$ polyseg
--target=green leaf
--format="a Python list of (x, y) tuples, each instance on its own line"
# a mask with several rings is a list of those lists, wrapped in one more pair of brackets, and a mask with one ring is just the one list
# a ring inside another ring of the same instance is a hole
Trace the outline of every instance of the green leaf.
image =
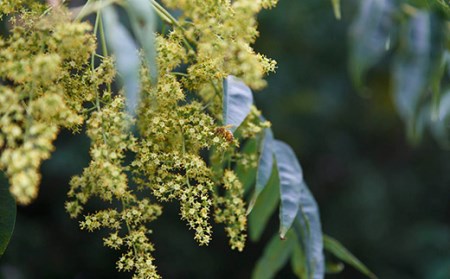
[(252, 275), (252, 279), (268, 279), (273, 278), (280, 269), (285, 265), (291, 254), (295, 243), (295, 235), (290, 231), (286, 239), (282, 241), (277, 234), (271, 240), (266, 247), (262, 256), (258, 261)]
[(276, 166), (277, 165), (273, 165), (270, 178), (266, 186), (261, 193), (256, 201), (252, 211), (251, 212), (248, 219), (249, 223), (249, 235), (251, 240), (255, 242), (259, 240), (270, 218), (275, 211), (279, 202), (280, 197), (280, 193), (279, 186), (280, 188), (278, 173)]
[(11, 195), (6, 184), (0, 184), (0, 258), (4, 254), (13, 232), (15, 224), (16, 214), (16, 204), (14, 199)]
[(248, 214), (250, 213), (258, 197), (268, 182), (272, 172), (273, 166), (273, 144), (274, 140), (273, 133), (269, 127), (264, 130), (264, 135), (262, 140), (260, 156), (258, 164), (256, 182), (254, 193), (250, 201), (247, 213)]
[(433, 97), (432, 114), (434, 120), (438, 119), (441, 88), (441, 83), (444, 78), (448, 62), (449, 56), (448, 58), (449, 53), (445, 48), (445, 44), (448, 40), (448, 34), (446, 26), (447, 22), (438, 15), (432, 14), (431, 30), (432, 34), (432, 45), (431, 56), (430, 83), (431, 88), (433, 93)]
[(436, 139), (443, 148), (450, 149), (450, 91), (447, 91), (442, 95), (438, 111), (439, 113), (437, 119), (430, 123), (431, 127), (431, 131)]
[(419, 106), (419, 110), (415, 119), (410, 123), (415, 126), (413, 128), (409, 127), (411, 133), (409, 134), (408, 135), (410, 143), (414, 145), (418, 144), (422, 139), (425, 130), (427, 126), (432, 125), (432, 119), (431, 106), (430, 104), (426, 104), (420, 107)]
[(140, 78), (139, 74), (140, 66), (140, 61), (136, 44), (127, 30), (121, 23), (115, 10), (112, 6), (108, 6), (102, 9), (102, 17), (104, 22), (105, 34), (108, 46), (112, 49), (116, 59), (116, 67), (119, 75), (123, 83), (126, 95), (127, 109), (131, 115), (135, 115), (136, 110), (140, 97)]
[(343, 263), (339, 262), (338, 263), (332, 262), (326, 262), (326, 273), (329, 274), (336, 274), (341, 273), (344, 269), (345, 267)]
[(245, 119), (250, 112), (251, 108), (253, 104), (253, 96), (250, 88), (243, 82), (239, 79), (235, 77), (230, 75), (224, 80), (223, 89), (224, 87), (223, 102), (223, 117), (224, 125), (231, 125), (230, 131), (234, 132), (238, 128)]
[[(408, 134), (411, 140), (417, 136), (416, 126), (416, 122), (420, 108), (423, 102), (428, 89), (431, 89), (433, 78), (439, 71), (441, 66), (443, 47), (442, 22), (437, 16), (425, 11), (416, 11), (403, 26), (404, 30), (400, 46), (399, 53), (395, 61), (393, 69), (394, 83), (394, 99), (400, 115), (404, 118), (407, 123)], [(435, 96), (435, 105), (437, 105), (439, 96)]]
[(436, 4), (440, 10), (441, 10), (445, 13), (447, 17), (450, 17), (450, 3), (448, 3), (448, 0), (437, 0), (436, 3)]
[(417, 112), (418, 106), (426, 87), (427, 83), (426, 77), (430, 60), (430, 56), (429, 52), (430, 48), (430, 14), (423, 11), (419, 11), (410, 19), (404, 27), (402, 42), (402, 48), (394, 66), (393, 70), (395, 86), (394, 94), (397, 107), (400, 113), (405, 119), (409, 120), (415, 117)]
[(351, 74), (354, 82), (357, 87), (361, 87), (364, 76), (368, 69), (377, 63), (385, 54), (390, 42), (390, 32), (396, 31), (392, 19), (393, 9), (392, 0), (366, 0), (360, 2), (360, 8), (358, 14), (351, 27), (350, 32), (350, 42), (349, 65)]
[(90, 14), (101, 10), (105, 7), (111, 5), (119, 1), (117, 0), (107, 0), (103, 1), (87, 1), (86, 3), (80, 11), (75, 17), (75, 21), (77, 21), (81, 20)]
[(293, 273), (300, 279), (308, 279), (308, 275), (306, 265), (306, 261), (305, 257), (301, 243), (297, 240), (294, 245), (291, 257), (291, 265)]
[(340, 20), (341, 18), (341, 13), (340, 0), (331, 0), (333, 7), (333, 11), (336, 18), (336, 19)]
[(280, 236), (283, 238), (292, 225), (299, 209), (301, 199), (302, 191), (304, 187), (302, 170), (294, 152), (290, 146), (285, 143), (278, 140), (275, 140), (273, 144), (274, 152), (276, 159), (278, 171), (280, 179), (280, 195), (281, 199), (280, 210)]
[(316, 202), (305, 183), (303, 182), (299, 213), (298, 211), (294, 228), (298, 238), (302, 245), (307, 264), (308, 278), (315, 279), (323, 279), (325, 270), (325, 260), (323, 252), (323, 238), (319, 210)]
[(324, 244), (324, 248), (335, 256), (339, 259), (348, 264), (352, 266), (368, 277), (374, 279), (378, 278), (362, 263), (350, 252), (341, 244), (336, 240), (329, 236), (325, 235), (323, 237)]
[(153, 9), (149, 0), (126, 0), (127, 10), (133, 31), (144, 52), (144, 54), (152, 85), (156, 85), (158, 76), (156, 58), (155, 39), (156, 21)]

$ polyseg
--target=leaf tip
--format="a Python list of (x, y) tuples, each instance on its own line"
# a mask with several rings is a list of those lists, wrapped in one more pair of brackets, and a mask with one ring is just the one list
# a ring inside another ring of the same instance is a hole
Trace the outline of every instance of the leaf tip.
[(248, 216), (251, 212), (254, 206), (255, 202), (254, 203), (253, 198), (250, 202), (246, 212), (246, 216)]
[(341, 14), (340, 1), (338, 0), (332, 0), (333, 10), (335, 17), (337, 20), (341, 20)]
[(250, 201), (249, 200), (249, 204), (246, 212), (246, 216), (248, 216), (251, 212), (253, 208), (254, 207), (259, 193), (255, 190), (255, 191)]
[(279, 234), (281, 240), (285, 240), (286, 239), (286, 235), (287, 231), (285, 228), (281, 228)]

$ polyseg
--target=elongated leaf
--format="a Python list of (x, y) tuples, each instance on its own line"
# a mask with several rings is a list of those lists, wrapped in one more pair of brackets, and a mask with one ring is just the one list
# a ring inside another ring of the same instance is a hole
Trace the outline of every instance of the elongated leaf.
[(323, 251), (323, 238), (319, 210), (316, 202), (305, 183), (303, 181), (303, 186), (299, 211), (297, 217), (296, 216), (295, 230), (304, 250), (307, 264), (308, 278), (313, 279), (323, 279), (325, 271), (325, 261)]
[(336, 19), (340, 20), (341, 18), (341, 13), (340, 0), (331, 0), (333, 7), (333, 11), (336, 18)]
[(97, 12), (101, 10), (105, 7), (113, 4), (119, 0), (106, 0), (104, 1), (88, 1), (83, 7), (77, 15), (76, 14), (75, 20), (80, 20), (92, 13)]
[(109, 6), (102, 9), (102, 15), (104, 23), (105, 33), (108, 46), (112, 49), (116, 59), (116, 67), (119, 75), (123, 83), (126, 94), (127, 108), (128, 112), (132, 115), (134, 115), (140, 98), (140, 79), (139, 77), (140, 61), (136, 44), (127, 30), (120, 22), (117, 14), (113, 7)]
[(436, 120), (430, 123), (432, 132), (434, 136), (443, 148), (450, 149), (450, 91), (448, 91), (442, 95), (441, 100), (439, 106), (439, 114)]
[(281, 199), (280, 210), (280, 235), (283, 239), (286, 233), (290, 229), (299, 209), (301, 199), (302, 191), (304, 187), (302, 170), (294, 152), (291, 147), (285, 143), (278, 140), (275, 140), (273, 144), (274, 151), (276, 158), (277, 166), (280, 179), (280, 195)]
[(270, 128), (265, 128), (264, 135), (261, 146), (261, 151), (257, 171), (256, 183), (254, 193), (252, 198), (250, 201), (247, 213), (248, 214), (250, 213), (258, 197), (268, 182), (272, 172), (273, 162), (274, 162), (273, 157), (273, 144), (274, 140), (273, 133)]
[(431, 83), (433, 93), (433, 97), (432, 116), (433, 120), (437, 120), (439, 118), (439, 114), (441, 93), (441, 81), (443, 80), (445, 72), (446, 64), (446, 55), (444, 51), (441, 52), (441, 57), (438, 59), (442, 61), (441, 62), (439, 66), (436, 70), (434, 74), (432, 74), (432, 78)]
[(447, 3), (446, 0), (437, 0), (436, 3), (442, 11), (443, 12), (445, 13), (447, 17), (450, 17), (450, 6), (447, 0)]
[(238, 128), (245, 119), (250, 112), (251, 107), (253, 103), (253, 96), (250, 88), (243, 82), (237, 78), (230, 75), (224, 80), (223, 89), (224, 87), (223, 102), (223, 117), (224, 125), (231, 125), (230, 131), (234, 132)]
[(411, 144), (418, 144), (422, 139), (425, 130), (427, 126), (432, 125), (432, 112), (431, 104), (426, 104), (420, 106), (416, 116), (412, 122), (411, 120), (411, 125), (413, 125), (413, 128), (409, 127), (411, 133), (407, 135), (409, 140)]
[(279, 202), (280, 196), (280, 185), (279, 181), (278, 172), (275, 164), (273, 167), (272, 174), (266, 186), (261, 193), (258, 198), (250, 214), (248, 219), (249, 223), (249, 235), (251, 240), (255, 242), (259, 240), (270, 218), (275, 211)]
[(325, 249), (344, 262), (352, 266), (368, 277), (373, 279), (377, 278), (371, 271), (340, 243), (336, 240), (329, 236), (324, 235), (323, 237), (324, 245)]
[(308, 276), (306, 264), (306, 259), (301, 245), (296, 236), (296, 239), (291, 257), (291, 266), (294, 274), (300, 279), (308, 279)]
[(432, 116), (435, 121), (438, 117), (439, 111), (439, 107), (441, 88), (441, 83), (445, 75), (446, 67), (448, 63), (448, 52), (445, 48), (445, 44), (448, 42), (447, 21), (445, 20), (439, 15), (435, 13), (431, 13), (431, 46), (430, 55), (431, 57), (429, 73), (429, 85), (432, 89), (433, 95)]
[(290, 231), (287, 238), (285, 240), (281, 240), (278, 235), (275, 235), (268, 244), (264, 250), (263, 256), (259, 259), (255, 268), (252, 275), (252, 279), (268, 279), (273, 278), (278, 271), (285, 265), (291, 254), (295, 243), (295, 235)]
[[(420, 106), (421, 106), (426, 96), (427, 91), (433, 87), (433, 77), (440, 73), (443, 53), (443, 37), (442, 20), (437, 16), (425, 11), (418, 11), (405, 23), (401, 47), (393, 68), (394, 84), (394, 96), (395, 102), (400, 114), (407, 122), (408, 134), (411, 139), (415, 139), (418, 133), (415, 129)], [(435, 89), (434, 106), (437, 107), (439, 100), (439, 88), (434, 84)]]
[(127, 0), (127, 9), (133, 31), (135, 33), (136, 37), (143, 49), (152, 84), (155, 85), (157, 81), (157, 75), (158, 77), (156, 60), (155, 37), (156, 22), (153, 9), (149, 0)]
[(418, 106), (426, 88), (427, 82), (428, 69), (430, 61), (430, 41), (431, 37), (430, 28), (430, 14), (421, 10), (415, 14), (408, 22), (405, 27), (404, 37), (402, 43), (402, 50), (395, 63), (393, 70), (395, 85), (395, 89), (394, 96), (397, 107), (401, 115), (408, 121), (412, 120), (409, 125), (411, 130), (416, 115)]
[(2, 183), (0, 186), (0, 258), (6, 249), (12, 235), (14, 229), (16, 217), (16, 204), (14, 198), (10, 194), (7, 185)]
[(360, 2), (360, 7), (358, 15), (351, 27), (350, 36), (350, 62), (349, 60), (350, 71), (355, 84), (359, 87), (361, 86), (363, 77), (367, 70), (375, 64), (382, 58), (386, 51), (386, 46), (390, 39), (390, 34), (395, 28), (392, 18), (393, 7), (392, 0), (366, 0)]

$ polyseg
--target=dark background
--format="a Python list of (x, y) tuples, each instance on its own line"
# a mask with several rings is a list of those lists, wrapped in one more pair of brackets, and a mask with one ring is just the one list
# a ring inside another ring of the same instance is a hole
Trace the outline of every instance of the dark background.
[[(381, 61), (369, 74), (364, 94), (357, 93), (350, 80), (347, 66), (349, 25), (356, 11), (356, 0), (343, 1), (343, 18), (340, 22), (334, 18), (330, 1), (305, 0), (299, 1), (281, 0), (277, 8), (260, 14), (260, 38), (254, 48), (279, 62), (277, 72), (268, 77), (269, 87), (256, 94), (257, 103), (267, 118), (272, 121), (275, 136), (289, 143), (295, 150), (302, 164), (305, 177), (320, 206), (324, 232), (336, 238), (363, 261), (380, 279), (450, 279), (450, 153), (440, 148), (427, 133), (420, 144), (413, 146), (407, 142), (404, 126), (392, 103), (387, 61)], [(89, 141), (83, 136), (63, 132), (58, 139), (53, 157), (42, 165), (43, 178), (39, 199), (31, 206), (19, 208), (15, 232), (5, 255), (0, 261), (0, 278), (130, 278), (129, 274), (115, 271), (115, 262), (120, 254), (102, 246), (102, 232), (88, 233), (79, 231), (77, 221), (71, 220), (64, 210), (64, 203), (70, 177), (81, 172), (88, 162)], [(221, 226), (215, 228), (214, 239), (209, 247), (197, 247), (192, 234), (178, 216), (176, 205), (166, 205), (163, 217), (153, 223), (156, 265), (163, 278), (250, 278), (251, 272), (267, 241), (277, 230), (276, 215), (271, 221), (260, 243), (249, 243), (243, 254), (230, 250)], [(327, 278), (365, 278), (349, 266), (338, 275), (327, 275)], [(288, 265), (276, 278), (294, 278)]]

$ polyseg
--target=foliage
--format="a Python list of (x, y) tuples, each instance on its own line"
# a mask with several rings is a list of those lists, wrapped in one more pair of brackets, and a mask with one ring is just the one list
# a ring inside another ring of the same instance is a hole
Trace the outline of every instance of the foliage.
[[(254, 51), (251, 46), (257, 37), (256, 16), (262, 8), (271, 8), (277, 1), (163, 1), (164, 6), (177, 10), (177, 19), (157, 1), (89, 1), (76, 17), (61, 5), (47, 7), (34, 3), (2, 4), (2, 13), (11, 14), (12, 32), (3, 42), (0, 62), (4, 105), (2, 109), (1, 168), (5, 170), (10, 182), (10, 190), (20, 204), (27, 204), (37, 197), (40, 175), (38, 170), (43, 160), (48, 159), (58, 132), (62, 127), (78, 131), (83, 127), (91, 141), (90, 155), (92, 159), (81, 175), (72, 177), (66, 208), (72, 218), (84, 216), (80, 224), (81, 229), (91, 231), (106, 227), (110, 234), (103, 239), (105, 245), (123, 252), (116, 266), (121, 271), (134, 271), (134, 278), (159, 278), (153, 258), (154, 245), (150, 240), (152, 222), (162, 214), (164, 202), (179, 202), (181, 218), (194, 233), (194, 239), (201, 245), (209, 245), (212, 235), (212, 220), (224, 224), (231, 248), (243, 251), (246, 239), (247, 213), (251, 238), (258, 239), (269, 217), (280, 201), (280, 237), (289, 239), (282, 241), (275, 236), (255, 270), (256, 278), (274, 275), (290, 257), (294, 273), (300, 278), (323, 278), (325, 270), (319, 208), (304, 182), (301, 168), (292, 149), (282, 142), (274, 140), (270, 125), (254, 106), (252, 89), (259, 90), (267, 84), (263, 76), (275, 69), (275, 62)], [(399, 62), (400, 68), (409, 71), (410, 62), (418, 73), (405, 73), (395, 70), (401, 77), (415, 75), (418, 81), (429, 63), (420, 59), (424, 52), (435, 53), (430, 50), (416, 50), (413, 46), (409, 55)], [(336, 244), (339, 249), (338, 257), (373, 277), (348, 251)], [(377, 52), (372, 61), (355, 62), (356, 82), (382, 55)], [(153, 36), (155, 13), (163, 20), (161, 33)], [(416, 103), (399, 106), (400, 111), (413, 109), (404, 117), (413, 119)], [(94, 27), (78, 22), (91, 13), (95, 14)], [(255, 180), (256, 185), (247, 207), (244, 194), (252, 185)], [(113, 90), (121, 84), (115, 84), (115, 68), (124, 90)], [(425, 15), (410, 25), (415, 26), (427, 21), (429, 15)], [(278, 254), (282, 255), (273, 266), (265, 263)], [(130, 26), (122, 22), (119, 12), (124, 10)], [(92, 210), (90, 203), (103, 200), (101, 207)], [(338, 2), (334, 0), (336, 16), (340, 16)], [(96, 51), (96, 40), (102, 49), (101, 54)], [(402, 89), (400, 94), (410, 94), (410, 90)], [(424, 84), (411, 89), (421, 89)]]
[[(176, 200), (180, 203), (180, 216), (195, 233), (194, 239), (201, 245), (207, 245), (211, 239), (212, 228), (209, 219), (211, 213), (217, 223), (224, 223), (232, 249), (243, 250), (246, 237), (246, 213), (242, 185), (231, 167), (231, 162), (246, 158), (239, 155), (239, 142), (256, 137), (268, 125), (251, 106), (252, 91), (231, 75), (235, 75), (257, 90), (264, 86), (263, 74), (273, 71), (276, 63), (253, 51), (250, 46), (257, 36), (255, 15), (263, 7), (271, 7), (275, 2), (254, 3), (249, 1), (224, 2), (215, 4), (202, 2), (190, 3), (166, 1), (168, 7), (183, 8), (184, 14), (178, 19), (173, 18), (159, 3), (138, 1), (121, 3), (128, 12), (133, 32), (142, 47), (146, 63), (141, 64), (133, 36), (121, 22), (114, 7), (109, 5), (94, 6), (90, 0), (73, 22), (66, 8), (59, 5), (48, 8), (39, 5), (5, 6), (2, 13), (13, 14), (11, 34), (4, 43), (2, 64), (4, 84), (3, 132), (7, 137), (1, 141), (5, 149), (2, 153), (2, 166), (8, 175), (11, 192), (20, 204), (27, 204), (37, 197), (39, 180), (38, 169), (42, 161), (48, 158), (53, 149), (52, 142), (61, 126), (78, 131), (84, 123), (91, 142), (90, 153), (92, 160), (81, 175), (72, 178), (66, 209), (73, 218), (83, 213), (88, 201), (97, 198), (112, 205), (86, 214), (80, 224), (81, 229), (91, 231), (106, 227), (112, 232), (102, 240), (107, 247), (125, 250), (117, 263), (119, 271), (134, 271), (136, 278), (158, 278), (151, 252), (155, 249), (149, 239), (150, 229), (145, 225), (160, 216), (163, 208), (157, 202)], [(156, 36), (158, 78), (155, 71), (153, 39), (148, 40), (144, 34), (152, 29), (150, 14), (144, 14), (153, 7), (173, 28), (167, 33)], [(112, 91), (114, 72), (105, 43), (113, 50), (117, 71), (123, 82), (126, 98)], [(90, 12), (96, 12), (96, 18), (92, 35), (88, 24), (77, 22)], [(95, 52), (95, 37), (98, 32), (103, 49), (101, 56)], [(288, 230), (297, 214), (298, 200), (296, 206), (290, 209), (292, 217), (290, 223), (282, 226), (284, 231)], [(210, 149), (210, 164), (200, 153)], [(222, 80), (227, 77), (224, 95), (220, 95)], [(240, 103), (241, 96), (250, 97), (250, 102)], [(186, 68), (186, 73), (173, 71), (182, 66)], [(220, 112), (220, 99), (223, 99), (223, 119)], [(221, 120), (232, 129), (215, 124)], [(234, 138), (232, 131), (239, 127), (239, 135)], [(132, 125), (136, 125), (138, 136), (133, 131)], [(126, 102), (128, 114), (123, 112)], [(221, 24), (212, 24), (215, 19)], [(157, 200), (151, 201), (149, 194)], [(100, 58), (96, 66), (96, 57)]]
[(448, 59), (449, 47), (449, 30), (448, 21), (450, 17), (449, 6), (445, 1), (432, 1), (428, 4), (422, 1), (369, 0), (361, 2), (359, 13), (352, 26), (351, 37), (350, 67), (355, 84), (361, 88), (367, 72), (387, 56), (391, 67), (393, 95), (398, 112), (405, 121), (409, 140), (416, 144), (421, 138), (425, 127), (429, 127), (437, 139), (443, 147), (448, 147), (448, 120), (447, 116), (449, 108), (446, 102), (440, 102), (447, 97), (449, 64)]
[(334, 239), (328, 236), (324, 236), (324, 248), (329, 251), (338, 258), (343, 261), (353, 266), (359, 270), (370, 278), (377, 278), (368, 268), (355, 257), (344, 247), (337, 241)]

